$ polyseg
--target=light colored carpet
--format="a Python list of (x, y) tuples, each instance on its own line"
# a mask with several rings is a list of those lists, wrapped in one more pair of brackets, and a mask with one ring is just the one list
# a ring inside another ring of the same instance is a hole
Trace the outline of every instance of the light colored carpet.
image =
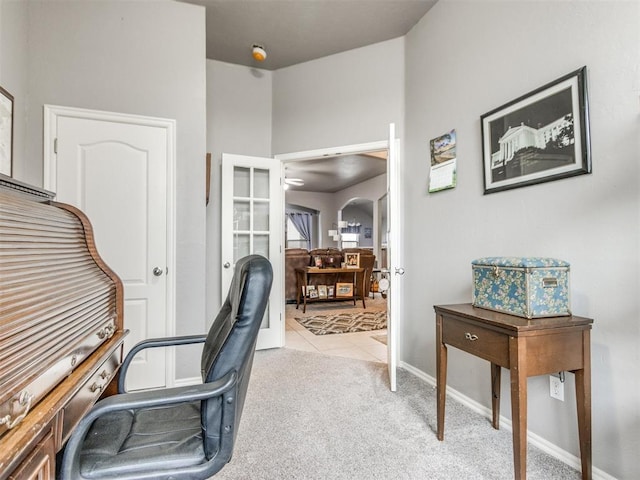
[[(257, 352), (233, 459), (214, 478), (218, 480), (306, 479), (359, 480), (381, 479), (450, 480), (472, 479), (511, 480), (513, 476), (511, 432), (494, 430), (487, 419), (450, 399), (447, 400), (445, 442), (436, 440), (436, 405), (434, 388), (403, 370), (398, 371), (398, 393), (388, 391), (386, 365), (284, 348)], [(570, 467), (530, 446), (528, 456), (528, 480), (579, 479), (581, 475)]]

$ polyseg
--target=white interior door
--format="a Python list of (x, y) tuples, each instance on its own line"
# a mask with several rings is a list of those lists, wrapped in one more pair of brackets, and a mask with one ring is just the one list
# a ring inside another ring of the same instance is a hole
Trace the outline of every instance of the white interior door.
[(400, 235), (401, 231), (400, 216), (400, 191), (399, 187), (400, 175), (400, 167), (398, 145), (395, 136), (395, 124), (390, 124), (387, 165), (387, 250), (390, 286), (387, 297), (387, 311), (388, 315), (387, 326), (387, 349), (390, 390), (397, 391), (398, 342), (400, 318), (400, 307), (402, 299), (402, 276), (404, 272), (400, 255)]
[(225, 299), (231, 282), (236, 261), (249, 254), (260, 254), (269, 259), (273, 267), (274, 277), (268, 307), (258, 336), (257, 349), (275, 348), (284, 346), (283, 291), (284, 280), (281, 266), (283, 262), (283, 225), (284, 197), (282, 185), (282, 168), (279, 161), (271, 158), (253, 157), (228, 154), (222, 154), (221, 248), (222, 276), (221, 283), (223, 300)]
[[(173, 182), (171, 165), (174, 125), (173, 121), (162, 121), (156, 126), (152, 120), (142, 122), (136, 117), (55, 107), (45, 109), (46, 127), (45, 188), (56, 192), (56, 200), (76, 206), (86, 213), (94, 229), (96, 245), (100, 255), (122, 280), (124, 285), (124, 326), (131, 331), (125, 342), (125, 350), (144, 339), (172, 334), (173, 315), (172, 300), (173, 282), (172, 245), (169, 224), (173, 222), (172, 203)], [(166, 349), (149, 349), (140, 353), (132, 363), (127, 378), (127, 388), (132, 390), (165, 386), (168, 378)]]

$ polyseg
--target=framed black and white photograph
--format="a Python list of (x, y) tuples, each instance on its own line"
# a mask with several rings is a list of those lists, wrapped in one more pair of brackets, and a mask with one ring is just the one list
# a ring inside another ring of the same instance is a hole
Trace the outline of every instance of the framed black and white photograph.
[(0, 173), (8, 176), (12, 176), (13, 132), (13, 96), (0, 86)]
[(582, 68), (512, 101), (481, 116), (484, 175), (484, 194), (491, 193), (583, 174), (591, 173), (586, 67)]

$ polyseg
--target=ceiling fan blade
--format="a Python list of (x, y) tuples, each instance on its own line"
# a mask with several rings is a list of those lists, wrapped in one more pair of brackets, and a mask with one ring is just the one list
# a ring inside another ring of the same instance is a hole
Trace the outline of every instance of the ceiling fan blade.
[(300, 186), (304, 185), (304, 180), (299, 178), (285, 178), (285, 183), (296, 186)]

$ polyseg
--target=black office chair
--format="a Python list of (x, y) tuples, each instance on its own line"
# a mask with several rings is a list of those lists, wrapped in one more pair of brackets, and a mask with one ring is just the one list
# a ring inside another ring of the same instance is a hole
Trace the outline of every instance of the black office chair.
[[(153, 339), (142, 342), (134, 347), (123, 362), (119, 379), (119, 391), (123, 393), (109, 397), (97, 403), (83, 419), (68, 441), (59, 474), (62, 479), (177, 479), (181, 478), (204, 479), (214, 475), (231, 459), (251, 371), (258, 332), (266, 307), (272, 281), (272, 269), (268, 260), (262, 256), (250, 255), (237, 262), (231, 286), (226, 300), (207, 335)], [(130, 393), (124, 392), (126, 372), (133, 357), (144, 348), (191, 344), (204, 343), (201, 365), (203, 383), (199, 385)]]

